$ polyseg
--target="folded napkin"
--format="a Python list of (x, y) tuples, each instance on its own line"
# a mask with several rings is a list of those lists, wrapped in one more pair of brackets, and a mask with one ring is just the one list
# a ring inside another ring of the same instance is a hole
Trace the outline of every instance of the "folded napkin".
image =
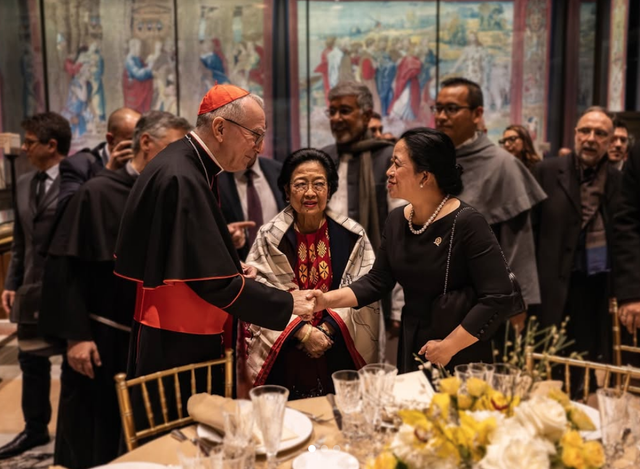
[[(233, 402), (232, 399), (216, 395), (212, 395), (205, 393), (200, 393), (190, 397), (187, 404), (187, 409), (190, 416), (197, 422), (207, 425), (224, 434), (225, 428), (224, 426), (223, 407), (227, 402)], [(286, 441), (299, 437), (295, 432), (283, 425), (281, 441)], [(265, 444), (261, 432), (255, 423), (253, 433), (257, 446)]]

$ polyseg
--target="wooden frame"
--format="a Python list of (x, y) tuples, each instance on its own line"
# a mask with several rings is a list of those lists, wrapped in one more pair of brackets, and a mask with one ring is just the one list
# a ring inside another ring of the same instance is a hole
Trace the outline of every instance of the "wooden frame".
[[(140, 440), (189, 424), (193, 421), (191, 417), (186, 415), (182, 407), (182, 401), (180, 389), (179, 373), (191, 371), (191, 395), (196, 394), (196, 385), (195, 370), (207, 368), (207, 394), (212, 392), (212, 367), (224, 365), (225, 373), (225, 397), (232, 397), (233, 379), (233, 349), (226, 349), (224, 358), (196, 364), (186, 365), (127, 380), (125, 374), (121, 373), (115, 376), (116, 389), (127, 450), (130, 451), (138, 447)], [(146, 416), (150, 427), (140, 431), (136, 431), (134, 418), (129, 389), (137, 386), (141, 387)], [(174, 376), (174, 386), (178, 419), (169, 421), (169, 407), (165, 397), (163, 378)], [(163, 423), (156, 425), (147, 387), (148, 382), (157, 382), (159, 392)]]

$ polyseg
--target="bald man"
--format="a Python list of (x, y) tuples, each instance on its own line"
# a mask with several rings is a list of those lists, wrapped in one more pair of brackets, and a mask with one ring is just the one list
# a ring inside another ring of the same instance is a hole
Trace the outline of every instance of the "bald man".
[(62, 210), (71, 196), (78, 190), (80, 186), (105, 168), (112, 170), (116, 170), (124, 166), (132, 157), (131, 140), (135, 126), (141, 116), (138, 112), (129, 108), (119, 108), (109, 116), (106, 136), (106, 140), (93, 149), (86, 148), (63, 160), (60, 164), (60, 174), (61, 178), (60, 193), (58, 203), (58, 211)]

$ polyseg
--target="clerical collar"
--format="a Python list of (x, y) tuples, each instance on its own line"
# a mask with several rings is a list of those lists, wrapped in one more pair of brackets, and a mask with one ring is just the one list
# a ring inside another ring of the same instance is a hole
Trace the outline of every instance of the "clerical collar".
[(473, 143), (479, 138), (480, 134), (480, 132), (475, 132), (473, 136), (468, 139), (458, 146), (457, 145), (456, 150), (458, 150), (465, 146), (469, 145)]
[(220, 164), (213, 154), (201, 139), (195, 132), (196, 131), (192, 131), (188, 134), (191, 136), (198, 142), (199, 146), (203, 148), (203, 149), (214, 163), (219, 170), (216, 174), (217, 175), (223, 172), (222, 166)]

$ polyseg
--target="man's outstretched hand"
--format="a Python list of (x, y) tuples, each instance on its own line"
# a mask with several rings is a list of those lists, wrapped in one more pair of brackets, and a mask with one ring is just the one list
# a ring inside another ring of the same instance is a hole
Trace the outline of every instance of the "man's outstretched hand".
[(293, 314), (299, 316), (304, 321), (311, 321), (313, 317), (314, 309), (316, 303), (314, 297), (308, 298), (309, 291), (294, 290), (290, 292), (294, 299)]

